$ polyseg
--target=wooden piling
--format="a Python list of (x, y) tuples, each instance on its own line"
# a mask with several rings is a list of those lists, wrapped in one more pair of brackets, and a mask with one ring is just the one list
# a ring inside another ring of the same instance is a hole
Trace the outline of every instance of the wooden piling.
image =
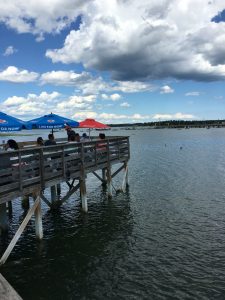
[(106, 170), (106, 168), (103, 168), (102, 171), (102, 184), (104, 187), (107, 183)]
[(42, 219), (41, 203), (41, 199), (39, 194), (37, 197), (38, 198), (38, 202), (37, 206), (35, 210), (35, 228), (36, 236), (38, 239), (42, 239), (43, 238), (43, 234)]
[(55, 204), (57, 200), (56, 185), (54, 185), (50, 187), (51, 199), (51, 203), (54, 205)]
[(8, 214), (11, 219), (12, 215), (12, 201), (9, 201), (7, 202)]
[(80, 193), (82, 206), (82, 210), (85, 212), (89, 211), (88, 210), (87, 198), (86, 189), (86, 184), (85, 179), (81, 179), (80, 182)]
[(122, 187), (121, 188), (124, 193), (126, 189), (127, 186), (128, 188), (128, 168), (127, 163), (124, 163), (124, 174), (122, 183)]
[(0, 234), (1, 234), (6, 231), (7, 231), (8, 228), (7, 211), (6, 203), (2, 203), (4, 204), (0, 204)]
[(111, 199), (112, 195), (112, 182), (111, 169), (110, 158), (110, 154), (109, 139), (107, 142), (107, 189), (108, 197), (110, 197)]
[(28, 210), (30, 206), (29, 199), (29, 195), (24, 195), (22, 198), (21, 204), (23, 209), (27, 210), (27, 208)]

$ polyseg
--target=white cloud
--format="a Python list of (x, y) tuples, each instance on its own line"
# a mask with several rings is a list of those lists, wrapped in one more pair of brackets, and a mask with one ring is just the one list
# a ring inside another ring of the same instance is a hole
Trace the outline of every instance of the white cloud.
[(102, 99), (107, 100), (109, 99), (109, 96), (107, 94), (103, 94), (101, 95)]
[(9, 56), (12, 55), (17, 52), (17, 48), (16, 50), (13, 46), (9, 46), (4, 50), (6, 51), (2, 54), (5, 56)]
[(22, 117), (25, 119), (29, 119), (46, 114), (52, 112), (60, 113), (60, 110), (57, 110), (57, 105), (61, 100), (61, 96), (58, 92), (46, 93), (48, 92), (43, 92), (38, 95), (33, 93), (28, 94), (26, 97), (23, 97), (13, 96), (6, 99), (0, 104), (0, 110), (5, 112), (11, 115), (16, 115), (14, 116)]
[[(54, 71), (43, 73), (40, 77), (40, 81), (42, 85), (46, 84), (50, 84), (58, 86), (72, 86), (80, 90), (84, 94), (96, 94), (100, 92), (122, 92), (131, 93), (148, 91), (152, 91), (156, 88), (151, 84), (138, 81), (129, 82), (113, 81), (105, 81), (102, 77), (98, 76), (94, 77), (91, 73), (87, 72), (77, 73), (73, 71), (67, 71), (57, 70), (59, 71)], [(115, 101), (122, 97), (117, 93), (109, 95), (104, 93), (101, 95), (102, 99)]]
[(22, 83), (31, 82), (37, 80), (39, 74), (34, 72), (30, 72), (27, 70), (20, 70), (17, 68), (13, 66), (10, 66), (1, 72), (0, 73), (0, 81), (8, 81), (16, 83)]
[(161, 94), (175, 93), (174, 92), (174, 91), (170, 86), (166, 85), (162, 87), (161, 86), (160, 93)]
[(177, 0), (142, 0), (141, 5), (139, 0), (115, 1), (93, 0), (82, 12), (82, 23), (78, 31), (72, 30), (66, 38), (63, 47), (59, 49), (49, 49), (46, 54), (53, 62), (74, 63), (81, 63), (86, 67), (110, 72), (113, 79), (127, 81), (145, 79), (159, 79), (166, 78), (189, 79), (207, 81), (225, 79), (225, 57), (224, 53), (225, 33), (224, 23), (215, 23), (210, 20), (220, 11), (224, 10), (224, 2), (220, 0), (216, 1), (190, 0), (183, 1)]
[(149, 121), (151, 116), (147, 115), (136, 114), (130, 115), (123, 114), (105, 113), (100, 113), (100, 114), (93, 111), (87, 111), (85, 112), (78, 112), (76, 113), (72, 116), (73, 118), (78, 120), (79, 121), (83, 120), (87, 118), (93, 118), (101, 122), (106, 123), (126, 123), (130, 122)]
[(130, 104), (128, 102), (124, 102), (119, 105), (122, 107), (130, 107)]
[(197, 118), (193, 115), (189, 114), (184, 114), (179, 112), (175, 114), (155, 114), (153, 117), (154, 120), (177, 120), (175, 119), (182, 120), (189, 119), (193, 119)]
[(105, 100), (117, 101), (121, 99), (122, 98), (120, 94), (115, 93), (115, 94), (108, 95), (106, 94), (101, 94), (101, 98)]
[(85, 112), (78, 112), (74, 113), (72, 117), (75, 119), (78, 119), (76, 120), (81, 121), (87, 118), (89, 118), (93, 119), (97, 118), (98, 114), (95, 112), (91, 111), (87, 111)]
[(59, 101), (61, 102), (57, 104), (57, 110), (63, 111), (65, 113), (70, 113), (79, 109), (80, 110), (91, 110), (93, 105), (94, 104), (96, 100), (96, 96), (94, 95), (90, 95), (86, 96), (71, 96), (63, 101)]
[(194, 91), (196, 92), (189, 92), (184, 95), (186, 96), (200, 96), (200, 92)]
[(120, 95), (116, 93), (117, 94), (114, 94), (110, 95), (111, 100), (113, 101), (117, 101), (121, 99), (121, 95)]
[(115, 81), (116, 85), (112, 88), (115, 90), (117, 90), (126, 93), (147, 92), (146, 91), (152, 92), (157, 88), (152, 84), (147, 82), (135, 81)]
[(84, 72), (80, 73), (76, 73), (72, 71), (50, 71), (52, 72), (43, 73), (40, 78), (41, 84), (50, 84), (58, 86), (71, 86), (79, 90), (84, 94), (88, 94), (97, 93), (102, 90), (105, 90), (109, 88), (109, 84), (103, 81), (104, 80), (100, 77), (95, 77), (90, 74), (92, 73)]
[(44, 37), (44, 33), (58, 33), (62, 30), (67, 27), (85, 10), (85, 6), (89, 4), (88, 0), (84, 1), (80, 0), (38, 0), (40, 1), (32, 0), (27, 1), (19, 0), (12, 0), (8, 1), (1, 2), (0, 19), (1, 23), (5, 23), (7, 26), (16, 30), (20, 33), (31, 33), (37, 35), (37, 41), (41, 41)]

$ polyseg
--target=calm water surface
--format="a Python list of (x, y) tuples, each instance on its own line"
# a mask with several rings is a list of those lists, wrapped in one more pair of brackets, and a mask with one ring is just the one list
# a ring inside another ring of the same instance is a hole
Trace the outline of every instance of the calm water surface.
[[(215, 129), (159, 130), (111, 131), (110, 135), (115, 134), (130, 135), (131, 157), (129, 164), (129, 190), (124, 194), (115, 192), (112, 199), (108, 200), (105, 192), (100, 185), (98, 179), (88, 176), (88, 193), (89, 213), (85, 214), (81, 212), (78, 194), (74, 194), (57, 212), (52, 212), (43, 204), (44, 239), (41, 243), (37, 242), (34, 233), (34, 219), (30, 224), (2, 269), (2, 273), (25, 300), (54, 299), (213, 299), (225, 299), (225, 129)], [(17, 223), (22, 220), (24, 214), (19, 201), (15, 201), (8, 236), (1, 239), (1, 253), (17, 228)], [(121, 185), (121, 174), (113, 182), (116, 191)], [(64, 193), (67, 187), (63, 187)]]

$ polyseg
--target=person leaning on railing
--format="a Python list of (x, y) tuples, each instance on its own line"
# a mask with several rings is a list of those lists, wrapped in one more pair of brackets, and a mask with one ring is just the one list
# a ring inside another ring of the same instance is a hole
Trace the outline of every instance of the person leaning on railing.
[(38, 137), (36, 143), (37, 146), (40, 147), (44, 146), (44, 141), (42, 137)]
[(99, 133), (99, 140), (101, 140), (97, 143), (96, 148), (98, 150), (106, 150), (106, 143), (105, 138), (106, 138), (104, 133)]
[(45, 141), (44, 146), (49, 146), (56, 145), (56, 140), (55, 142), (54, 134), (49, 133), (51, 134), (48, 135), (48, 139), (49, 140)]

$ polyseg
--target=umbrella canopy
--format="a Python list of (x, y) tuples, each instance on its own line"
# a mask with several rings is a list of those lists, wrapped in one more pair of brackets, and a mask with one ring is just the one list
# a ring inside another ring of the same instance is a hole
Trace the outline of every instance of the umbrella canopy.
[(29, 129), (29, 124), (28, 126), (27, 122), (21, 120), (6, 114), (2, 112), (0, 112), (0, 132), (4, 131), (18, 131), (22, 129)]
[(41, 117), (28, 121), (28, 125), (29, 124), (33, 127), (31, 128), (42, 129), (56, 129), (63, 128), (67, 125), (68, 125), (72, 127), (78, 127), (79, 125), (80, 124), (76, 121), (51, 113), (52, 114), (45, 115)]
[(93, 119), (85, 119), (85, 120), (79, 123), (79, 128), (87, 128), (102, 129), (107, 129), (111, 128), (109, 126), (99, 122)]
[(93, 129), (110, 129), (110, 127), (109, 126), (99, 122), (93, 119), (85, 119), (85, 120), (79, 123), (79, 128), (89, 128), (89, 139), (90, 137), (90, 131), (91, 127)]

